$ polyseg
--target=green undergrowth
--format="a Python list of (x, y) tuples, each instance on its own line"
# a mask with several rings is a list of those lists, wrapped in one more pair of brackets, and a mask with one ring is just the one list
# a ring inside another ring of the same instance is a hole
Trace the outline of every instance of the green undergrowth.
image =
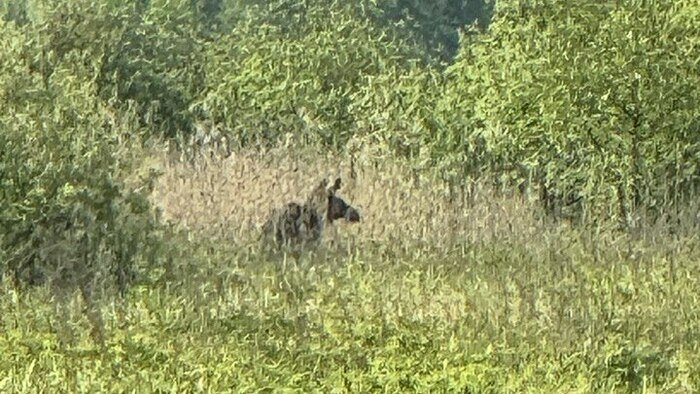
[[(0, 335), (0, 389), (4, 392), (427, 392), (695, 392), (700, 386), (700, 320), (697, 240), (693, 238), (653, 245), (618, 234), (592, 240), (571, 231), (557, 234), (551, 245), (506, 239), (478, 245), (455, 245), (438, 253), (418, 248), (368, 246), (348, 251), (324, 250), (299, 256), (264, 255), (251, 248), (192, 238), (180, 248), (189, 252), (177, 258), (167, 270), (132, 288), (124, 299), (103, 300), (102, 308), (107, 338), (104, 350), (92, 342), (78, 293), (65, 298), (62, 310), (45, 287), (16, 290), (7, 283), (0, 299), (2, 329)], [(64, 331), (75, 333), (71, 343), (61, 339)]]

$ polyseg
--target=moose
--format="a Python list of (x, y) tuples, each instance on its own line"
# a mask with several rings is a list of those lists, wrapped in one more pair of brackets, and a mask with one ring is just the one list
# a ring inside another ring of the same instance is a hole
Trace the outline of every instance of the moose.
[(312, 192), (303, 204), (291, 202), (281, 209), (275, 209), (262, 227), (262, 237), (273, 243), (276, 247), (302, 247), (317, 244), (321, 239), (325, 223), (331, 224), (337, 220), (344, 219), (348, 222), (360, 222), (360, 215), (356, 209), (348, 204), (335, 194), (341, 187), (341, 178), (337, 178), (330, 188), (328, 179), (323, 179)]

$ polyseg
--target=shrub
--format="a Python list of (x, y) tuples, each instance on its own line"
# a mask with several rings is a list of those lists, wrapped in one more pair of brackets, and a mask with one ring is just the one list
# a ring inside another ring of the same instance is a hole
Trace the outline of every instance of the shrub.
[(33, 283), (47, 281), (56, 288), (80, 288), (88, 305), (102, 289), (118, 287), (123, 294), (130, 277), (139, 264), (154, 261), (159, 243), (158, 218), (147, 199), (155, 172), (135, 177), (136, 164), (135, 157), (140, 154), (139, 143), (128, 138), (139, 125), (128, 117), (109, 118), (107, 109), (97, 99), (97, 85), (90, 77), (91, 61), (74, 52), (66, 54), (68, 60), (55, 68), (48, 78), (28, 67), (27, 49), (20, 40), (21, 35), (10, 26), (0, 24), (2, 46), (9, 49), (0, 54), (0, 107), (6, 109), (0, 116), (0, 239), (4, 257), (2, 269), (11, 271), (18, 280), (26, 279)]

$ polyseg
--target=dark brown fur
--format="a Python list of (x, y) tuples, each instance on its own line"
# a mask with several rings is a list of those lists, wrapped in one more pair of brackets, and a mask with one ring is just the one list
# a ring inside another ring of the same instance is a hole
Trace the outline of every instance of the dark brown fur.
[(329, 181), (325, 178), (313, 191), (302, 205), (291, 201), (282, 209), (274, 211), (263, 227), (263, 236), (278, 246), (297, 246), (314, 244), (320, 241), (325, 223), (331, 223), (339, 219), (344, 219), (350, 222), (360, 222), (360, 216), (357, 210), (335, 195), (341, 186), (341, 179), (337, 178), (332, 187), (327, 187)]

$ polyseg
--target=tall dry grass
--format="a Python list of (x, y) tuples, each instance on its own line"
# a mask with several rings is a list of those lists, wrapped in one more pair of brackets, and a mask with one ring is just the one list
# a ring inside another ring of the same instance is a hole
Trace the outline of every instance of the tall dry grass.
[(261, 227), (273, 209), (292, 201), (303, 201), (322, 178), (343, 177), (343, 187), (338, 194), (361, 212), (362, 220), (357, 225), (340, 221), (325, 228), (320, 248), (346, 251), (345, 255), (370, 252), (380, 256), (375, 262), (393, 260), (402, 255), (414, 261), (451, 261), (459, 267), (471, 266), (494, 258), (500, 264), (489, 269), (501, 271), (515, 270), (529, 276), (539, 271), (539, 264), (564, 267), (571, 261), (593, 261), (603, 265), (622, 263), (642, 267), (655, 264), (661, 259), (669, 261), (669, 271), (675, 271), (675, 256), (698, 256), (700, 242), (697, 219), (692, 215), (680, 215), (680, 226), (668, 226), (671, 221), (661, 220), (634, 231), (621, 231), (616, 224), (600, 220), (596, 226), (574, 225), (565, 220), (558, 221), (546, 216), (532, 196), (528, 199), (516, 192), (510, 193), (495, 190), (486, 182), (475, 184), (468, 196), (454, 191), (428, 171), (418, 175), (410, 164), (397, 159), (379, 159), (366, 150), (357, 150), (354, 157), (307, 148), (280, 147), (266, 151), (236, 151), (226, 158), (211, 159), (208, 154), (191, 161), (173, 159), (164, 155), (158, 158), (161, 176), (152, 196), (154, 203), (161, 208), (165, 219), (186, 231), (189, 237), (207, 240), (213, 248), (228, 246), (233, 254), (255, 244), (260, 235)]
[(417, 177), (410, 165), (394, 160), (371, 162), (360, 155), (351, 165), (351, 157), (322, 152), (280, 149), (265, 152), (239, 151), (222, 160), (200, 159), (193, 161), (161, 160), (161, 169), (163, 173), (153, 195), (153, 202), (162, 209), (165, 219), (192, 232), (242, 245), (254, 241), (271, 210), (292, 201), (302, 201), (321, 179), (342, 176), (343, 186), (338, 194), (361, 212), (362, 220), (358, 225), (341, 222), (327, 227), (323, 242), (343, 241), (357, 246), (386, 245), (404, 247), (445, 249), (462, 245), (502, 240), (531, 242), (545, 233), (545, 223), (539, 217), (535, 204), (517, 195), (497, 194), (484, 185), (477, 185), (469, 198), (451, 193), (445, 183), (427, 175)]

